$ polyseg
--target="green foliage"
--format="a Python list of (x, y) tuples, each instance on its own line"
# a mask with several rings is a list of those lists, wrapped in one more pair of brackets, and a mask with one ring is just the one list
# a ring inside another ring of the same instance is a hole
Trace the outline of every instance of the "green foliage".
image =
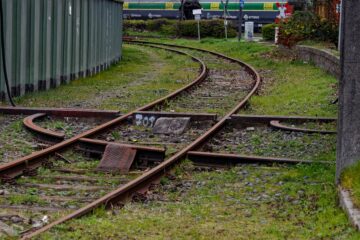
[(123, 26), (125, 30), (127, 29), (131, 29), (141, 31), (145, 30), (147, 27), (147, 25), (145, 21), (143, 20), (125, 20), (123, 24)]
[(266, 40), (273, 41), (275, 38), (275, 28), (279, 25), (275, 24), (268, 24), (262, 27), (262, 36), (264, 40)]
[(280, 24), (279, 43), (290, 48), (300, 41), (309, 39), (314, 40), (327, 41), (331, 42), (337, 46), (338, 40), (338, 28), (337, 24), (326, 20), (321, 20), (318, 16), (313, 13), (306, 11), (299, 11), (294, 13), (292, 17), (286, 22)]
[[(125, 30), (141, 31), (148, 31), (153, 32), (155, 31), (163, 35), (168, 36), (198, 37), (197, 27), (197, 23), (195, 20), (183, 21), (180, 22), (175, 20), (161, 19), (157, 19), (155, 20), (149, 20), (145, 21), (141, 20), (124, 20), (124, 26)], [(223, 20), (205, 20), (200, 22), (201, 36), (204, 37), (210, 37), (221, 38), (225, 37), (224, 23)], [(235, 26), (230, 24), (228, 27), (228, 37), (235, 37), (237, 33), (236, 32)]]
[(358, 163), (344, 170), (344, 171), (341, 177), (341, 184), (343, 187), (351, 192), (353, 201), (356, 206), (360, 208), (360, 162), (358, 162)]

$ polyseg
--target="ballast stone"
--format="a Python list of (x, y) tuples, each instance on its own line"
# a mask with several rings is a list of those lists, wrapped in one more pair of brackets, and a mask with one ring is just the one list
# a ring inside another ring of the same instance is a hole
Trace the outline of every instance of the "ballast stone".
[(190, 118), (173, 118), (161, 117), (163, 118), (158, 118), (154, 125), (153, 129), (153, 133), (158, 134), (175, 134), (179, 135), (185, 132), (186, 128), (189, 126), (190, 122)]

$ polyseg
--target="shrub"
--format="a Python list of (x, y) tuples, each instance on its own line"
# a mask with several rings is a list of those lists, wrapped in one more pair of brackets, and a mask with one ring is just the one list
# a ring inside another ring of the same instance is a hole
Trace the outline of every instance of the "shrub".
[(160, 31), (163, 26), (168, 25), (172, 25), (173, 23), (173, 22), (167, 19), (157, 19), (153, 20), (147, 20), (146, 23), (146, 30), (151, 31)]
[(268, 24), (262, 27), (262, 36), (264, 40), (268, 40), (270, 41), (275, 39), (275, 28), (279, 25), (275, 24)]
[(124, 23), (124, 28), (125, 30), (130, 29), (136, 30), (138, 31), (142, 31), (146, 30), (147, 26), (146, 22), (143, 20), (125, 20)]
[(313, 13), (309, 12), (295, 12), (291, 18), (286, 22), (280, 24), (279, 43), (288, 47), (291, 47), (300, 41), (309, 39), (313, 40), (328, 41), (333, 43), (337, 46), (338, 36), (338, 29), (337, 24), (330, 22), (326, 20), (320, 20), (318, 16)]
[[(180, 22), (175, 20), (161, 19), (154, 20), (149, 20), (145, 21), (141, 20), (124, 20), (124, 29), (126, 30), (131, 29), (137, 31), (157, 31), (162, 34), (167, 35), (173, 36), (196, 37), (198, 36), (197, 23), (195, 20), (189, 20)], [(210, 37), (221, 38), (225, 37), (224, 26), (223, 20), (203, 20), (200, 24), (201, 37)], [(228, 38), (236, 37), (237, 34), (235, 26), (229, 23), (228, 30)]]
[[(208, 37), (223, 38), (225, 37), (225, 33), (224, 24), (223, 20), (204, 20), (206, 21), (201, 21), (200, 26), (201, 36), (204, 37)], [(178, 28), (178, 35), (188, 37), (196, 37), (198, 36), (197, 29), (197, 22), (193, 20), (188, 20), (190, 21), (183, 21), (179, 23)], [(229, 23), (228, 28), (228, 36), (229, 38), (236, 37), (237, 33), (235, 27)]]
[(331, 21), (321, 21), (317, 31), (315, 31), (315, 38), (322, 41), (328, 41), (335, 44), (336, 46), (338, 45), (338, 41), (339, 33), (338, 24), (330, 22)]

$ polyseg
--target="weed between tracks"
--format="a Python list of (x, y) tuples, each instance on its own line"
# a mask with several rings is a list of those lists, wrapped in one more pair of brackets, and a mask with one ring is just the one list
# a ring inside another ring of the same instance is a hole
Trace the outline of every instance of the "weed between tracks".
[(183, 171), (177, 171), (175, 180), (162, 179), (162, 184), (153, 191), (145, 202), (128, 204), (122, 210), (114, 209), (110, 211), (97, 211), (94, 215), (73, 221), (65, 225), (58, 226), (49, 233), (42, 235), (41, 239), (192, 239), (356, 239), (357, 236), (348, 224), (344, 215), (339, 208), (334, 207), (335, 197), (333, 193), (333, 169), (319, 165), (288, 167), (274, 165), (270, 167), (244, 165), (236, 167), (230, 170), (197, 171), (186, 164)]
[(30, 133), (25, 130), (22, 126), (22, 122), (23, 116), (6, 116), (0, 115), (0, 163), (5, 163), (16, 159), (17, 158), (27, 155), (38, 148), (36, 141), (34, 141)]
[[(42, 235), (40, 239), (360, 239), (360, 235), (350, 226), (345, 215), (338, 206), (334, 181), (335, 164), (325, 165), (318, 164), (289, 166), (283, 165), (264, 166), (256, 165), (240, 165), (230, 170), (200, 171), (186, 163), (174, 170), (175, 179), (162, 179), (160, 186), (151, 192), (146, 200), (141, 203), (134, 202), (127, 205), (122, 209), (115, 209), (111, 211), (97, 210), (94, 215), (71, 221), (57, 227)], [(244, 60), (260, 70), (265, 79), (259, 96), (253, 97), (248, 108), (244, 113), (255, 114), (270, 114), (328, 116), (336, 116), (336, 106), (329, 103), (336, 97), (336, 79), (311, 65), (296, 61), (289, 62), (285, 59), (273, 58), (272, 47), (259, 44), (207, 39), (200, 43), (188, 40), (161, 40), (167, 42), (195, 46), (217, 51)], [(287, 147), (275, 150), (271, 144), (264, 148), (264, 141), (279, 141), (276, 131), (265, 136), (261, 132), (250, 133), (258, 137), (251, 136), (251, 147), (261, 149), (264, 154), (271, 152), (280, 154), (289, 153), (301, 158), (324, 159), (334, 163), (335, 155), (335, 146), (334, 137), (314, 135), (308, 142), (308, 136), (300, 136), (306, 140), (294, 143), (282, 141)], [(316, 150), (320, 149), (320, 156), (316, 156)], [(282, 132), (282, 136), (290, 137)], [(296, 140), (299, 136), (293, 136)]]
[[(96, 172), (95, 170), (99, 163), (99, 159), (90, 158), (81, 153), (69, 150), (48, 159), (46, 166), (39, 168), (36, 176), (23, 176), (16, 180), (16, 184), (2, 184), (1, 188), (0, 209), (0, 222), (12, 228), (15, 236), (20, 233), (44, 224), (41, 219), (46, 215), (50, 221), (53, 221), (99, 198), (108, 192), (131, 180), (139, 175), (139, 173), (124, 175), (118, 175), (114, 176), (110, 174)], [(3, 234), (1, 229), (0, 234)]]
[[(249, 114), (272, 115), (290, 115), (313, 116), (336, 116), (337, 106), (330, 103), (336, 99), (337, 81), (335, 78), (316, 67), (310, 64), (290, 59), (280, 54), (271, 46), (255, 43), (238, 42), (234, 40), (225, 41), (216, 39), (205, 39), (200, 43), (194, 40), (173, 40), (163, 39), (162, 42), (204, 48), (210, 50), (216, 51), (241, 60), (252, 65), (261, 74), (262, 80), (261, 90), (258, 96), (253, 96), (250, 101), (249, 107), (241, 113)], [(150, 41), (159, 41), (159, 40), (150, 39)]]

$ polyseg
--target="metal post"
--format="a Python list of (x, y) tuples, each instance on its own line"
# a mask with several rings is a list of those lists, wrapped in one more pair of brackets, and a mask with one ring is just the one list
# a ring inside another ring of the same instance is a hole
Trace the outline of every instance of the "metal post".
[(200, 30), (200, 20), (197, 20), (198, 32), (198, 40), (201, 41)]
[(340, 18), (339, 21), (339, 29), (338, 44), (338, 50), (340, 50), (341, 46), (341, 38), (342, 24), (341, 25), (342, 19), (342, 0), (340, 0), (339, 7)]
[(184, 0), (181, 0), (181, 5), (180, 16), (179, 21), (182, 21), (184, 17)]
[(224, 25), (225, 29), (225, 39), (227, 40), (228, 37), (226, 36), (228, 35), (227, 32), (228, 34), (227, 29), (227, 19), (225, 15)]
[(241, 39), (242, 31), (242, 19), (243, 13), (242, 0), (239, 0), (239, 5), (238, 20), (238, 41), (242, 40)]

